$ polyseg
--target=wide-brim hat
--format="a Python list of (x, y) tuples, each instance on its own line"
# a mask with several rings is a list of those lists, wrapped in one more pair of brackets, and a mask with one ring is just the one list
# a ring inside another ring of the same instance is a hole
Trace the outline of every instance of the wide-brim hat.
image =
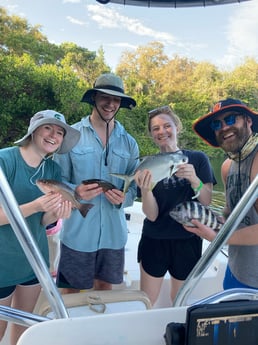
[(30, 120), (30, 124), (27, 131), (26, 135), (22, 138), (14, 142), (20, 146), (23, 146), (34, 131), (39, 127), (46, 124), (53, 124), (62, 127), (65, 131), (65, 133), (62, 144), (57, 152), (61, 154), (69, 152), (72, 148), (76, 145), (80, 138), (80, 132), (67, 124), (64, 115), (60, 113), (53, 110), (44, 110), (36, 113)]
[(94, 96), (97, 91), (110, 95), (116, 96), (121, 98), (120, 108), (126, 108), (131, 109), (136, 106), (136, 101), (132, 98), (124, 93), (124, 87), (122, 79), (118, 76), (115, 75), (111, 73), (105, 73), (107, 74), (103, 74), (97, 78), (93, 86), (93, 88), (86, 91), (81, 100), (81, 102), (86, 102), (92, 105), (96, 104), (95, 103), (94, 100)]
[(222, 100), (215, 104), (211, 111), (207, 114), (204, 115), (194, 121), (192, 128), (197, 134), (203, 140), (210, 145), (214, 147), (219, 147), (216, 139), (214, 130), (212, 129), (210, 125), (213, 120), (220, 115), (227, 112), (237, 112), (237, 113), (249, 116), (252, 120), (252, 131), (256, 133), (258, 132), (258, 113), (255, 112), (248, 108), (246, 104), (237, 99), (227, 98), (229, 99)]

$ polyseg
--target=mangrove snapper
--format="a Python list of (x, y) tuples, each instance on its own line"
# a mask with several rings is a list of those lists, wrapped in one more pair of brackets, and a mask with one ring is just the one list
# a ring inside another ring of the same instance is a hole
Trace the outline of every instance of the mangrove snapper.
[(90, 209), (95, 205), (87, 203), (83, 203), (79, 202), (80, 198), (76, 192), (69, 186), (64, 183), (55, 180), (47, 179), (37, 179), (36, 184), (41, 191), (45, 194), (50, 193), (60, 193), (62, 196), (63, 200), (67, 200), (71, 202), (74, 209), (78, 209), (82, 216), (85, 217)]
[(187, 201), (179, 204), (168, 213), (173, 219), (182, 224), (187, 226), (196, 227), (191, 221), (192, 219), (196, 219), (201, 222), (201, 223), (210, 227), (214, 230), (219, 230), (222, 225), (222, 223), (219, 219), (217, 215), (207, 206), (205, 206), (200, 203), (196, 201)]
[(176, 152), (162, 153), (146, 156), (140, 158), (140, 163), (134, 173), (130, 175), (121, 174), (117, 173), (110, 173), (110, 175), (117, 177), (125, 181), (124, 186), (124, 192), (127, 192), (129, 186), (134, 179), (136, 171), (142, 171), (146, 169), (150, 171), (152, 175), (152, 179), (153, 183), (152, 188), (156, 185), (156, 183), (164, 179), (172, 176), (178, 169), (178, 165), (183, 164), (188, 162), (188, 157), (184, 155), (181, 151)]

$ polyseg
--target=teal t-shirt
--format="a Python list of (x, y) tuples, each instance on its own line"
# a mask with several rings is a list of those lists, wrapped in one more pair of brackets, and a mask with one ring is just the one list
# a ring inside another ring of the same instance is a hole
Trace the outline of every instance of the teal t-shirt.
[[(27, 165), (20, 153), (19, 147), (11, 147), (0, 150), (0, 165), (5, 175), (15, 197), (19, 205), (30, 202), (43, 195), (35, 183), (36, 179), (44, 178), (45, 179), (53, 179), (61, 181), (61, 170), (58, 164), (50, 158), (43, 160), (40, 165), (36, 168)], [(0, 287), (5, 287), (19, 284), (35, 278), (35, 274), (10, 224), (0, 226)], [(41, 224), (42, 212), (38, 212), (26, 218), (26, 221), (35, 241), (47, 264), (49, 264), (48, 253), (48, 245), (45, 227)]]

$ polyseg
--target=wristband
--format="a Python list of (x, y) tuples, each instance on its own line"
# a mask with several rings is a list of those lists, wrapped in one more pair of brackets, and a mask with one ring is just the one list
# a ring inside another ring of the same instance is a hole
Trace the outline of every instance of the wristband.
[(192, 199), (196, 199), (200, 194), (200, 192), (203, 187), (203, 183), (200, 179), (200, 183), (198, 187), (196, 188), (192, 188), (195, 194), (192, 198)]

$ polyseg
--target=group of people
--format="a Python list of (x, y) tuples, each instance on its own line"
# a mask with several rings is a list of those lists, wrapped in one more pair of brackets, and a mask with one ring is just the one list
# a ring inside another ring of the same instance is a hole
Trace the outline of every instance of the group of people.
[[(149, 134), (161, 153), (182, 151), (188, 158), (188, 162), (179, 166), (177, 172), (168, 179), (160, 181), (152, 189), (152, 176), (149, 170), (138, 171), (127, 192), (123, 193), (123, 181), (109, 173), (116, 172), (128, 175), (134, 174), (139, 163), (139, 149), (136, 141), (115, 118), (120, 108), (134, 109), (136, 101), (125, 93), (123, 83), (120, 77), (110, 73), (98, 77), (93, 87), (85, 92), (81, 100), (92, 105), (92, 113), (71, 126), (67, 124), (63, 115), (53, 110), (40, 111), (32, 117), (26, 135), (16, 142), (16, 146), (0, 150), (0, 166), (5, 174), (25, 218), (47, 264), (49, 255), (46, 228), (54, 226), (59, 220), (63, 220), (60, 236), (60, 255), (56, 279), (56, 283), (63, 293), (77, 292), (83, 289), (111, 290), (113, 284), (119, 284), (123, 281), (125, 249), (127, 238), (127, 228), (124, 208), (132, 205), (138, 193), (141, 197), (143, 211), (146, 217), (143, 224), (142, 233), (138, 248), (138, 260), (140, 267), (140, 289), (146, 292), (153, 306), (157, 300), (165, 274), (169, 272), (171, 279), (171, 301), (173, 301), (182, 284), (201, 256), (203, 238), (212, 241), (217, 233), (194, 219), (195, 228), (181, 225), (169, 216), (169, 211), (180, 202), (191, 200), (195, 195), (204, 206), (211, 203), (213, 186), (216, 182), (208, 156), (202, 152), (180, 148), (177, 140), (183, 127), (180, 119), (169, 106), (163, 106), (148, 112), (148, 126)], [(228, 156), (222, 167), (222, 175), (225, 186), (226, 203), (224, 217), (230, 213), (258, 172), (258, 115), (239, 100), (227, 99), (217, 103), (211, 112), (198, 119), (193, 126), (194, 131), (209, 145), (222, 148)], [(0, 206), (0, 304), (32, 312), (40, 292), (40, 285), (14, 233), (4, 212)], [(258, 288), (258, 272), (253, 264), (258, 256), (258, 201), (256, 201), (229, 240), (229, 259), (223, 288), (242, 287)], [(94, 204), (85, 218), (77, 210), (72, 210), (72, 202), (63, 200), (59, 193), (42, 194), (36, 184), (37, 179), (51, 179), (64, 182), (73, 188), (82, 201)], [(11, 345), (15, 345), (24, 329), (21, 325), (11, 324)], [(86, 184), (81, 181), (94, 179), (110, 181), (116, 187), (105, 190), (96, 180)], [(5, 333), (7, 322), (0, 320), (0, 342)]]

